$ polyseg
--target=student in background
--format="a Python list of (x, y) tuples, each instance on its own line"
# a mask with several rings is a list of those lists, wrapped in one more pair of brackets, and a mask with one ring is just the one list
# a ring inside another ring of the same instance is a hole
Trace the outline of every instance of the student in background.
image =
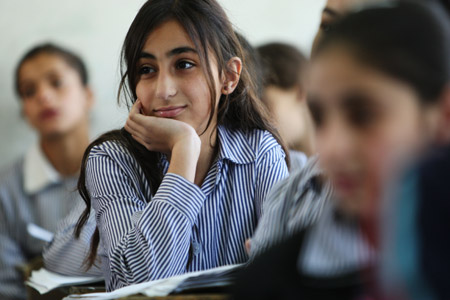
[[(331, 32), (334, 25), (337, 21), (348, 13), (357, 6), (377, 1), (378, 0), (327, 0), (324, 8), (322, 11), (320, 24), (312, 45), (311, 56), (314, 57), (318, 43)], [(269, 243), (276, 244), (281, 238), (282, 240), (285, 233), (285, 229), (281, 229), (277, 227), (274, 227), (273, 234), (266, 239)], [(292, 174), (296, 173), (299, 181), (304, 176), (305, 176), (303, 171), (301, 175), (299, 170), (294, 170)], [(249, 253), (251, 250), (251, 240), (249, 239), (246, 243), (246, 248)], [(326, 198), (329, 196), (326, 192), (320, 197)], [(270, 225), (271, 221), (269, 216), (264, 219), (268, 220)], [(306, 183), (309, 179), (307, 177), (305, 181)], [(316, 158), (311, 160), (314, 161), (318, 159)], [(278, 221), (272, 221), (276, 224)], [(319, 172), (318, 168), (315, 173)], [(315, 202), (321, 202), (320, 200)]]
[(259, 55), (255, 48), (253, 47), (245, 36), (235, 31), (235, 33), (238, 38), (242, 48), (243, 52), (243, 59), (245, 62), (245, 67), (250, 74), (253, 80), (255, 86), (255, 90), (258, 98), (262, 99), (263, 89), (263, 76), (261, 68), (260, 63)]
[(258, 222), (266, 195), (274, 184), (288, 175), (287, 159), (276, 130), (271, 127), (262, 104), (258, 98), (252, 78), (243, 61), (242, 48), (224, 11), (215, 0), (182, 1), (150, 0), (145, 3), (136, 16), (126, 36), (123, 49), (124, 71), (121, 84), (132, 107), (124, 129), (107, 133), (90, 145), (83, 161), (79, 189), (88, 206), (77, 229), (81, 229), (90, 212), (90, 207), (94, 207), (98, 230), (94, 235), (93, 246), (90, 258), (92, 262), (97, 252), (101, 259), (108, 291), (128, 285), (225, 265), (245, 262), (247, 258), (243, 242), (251, 236)]
[[(240, 294), (243, 299), (257, 290), (259, 299), (275, 297), (289, 299), (323, 299), (327, 296), (342, 299), (361, 299), (373, 278), (372, 268), (376, 266), (379, 252), (378, 221), (379, 207), (385, 191), (384, 186), (435, 142), (448, 142), (450, 135), (450, 41), (448, 22), (424, 4), (404, 2), (383, 2), (377, 6), (369, 7), (343, 18), (317, 45), (312, 63), (310, 88), (308, 101), (316, 127), (318, 159), (310, 161), (302, 170), (279, 184), (272, 190), (264, 207), (262, 219), (251, 241), (251, 256), (260, 256), (240, 282)], [(268, 247), (278, 243), (275, 248), (261, 255)]]
[[(89, 142), (89, 123), (88, 116), (94, 100), (92, 92), (88, 86), (88, 78), (85, 66), (79, 57), (67, 50), (51, 44), (43, 44), (35, 47), (26, 53), (17, 65), (15, 81), (17, 93), (21, 99), (22, 114), (38, 135), (38, 143), (31, 147), (25, 155), (11, 166), (5, 169), (0, 176), (0, 299), (25, 299), (26, 296), (22, 276), (15, 268), (37, 256), (41, 255), (45, 242), (36, 238), (36, 234), (32, 234), (34, 228), (39, 227), (53, 233), (57, 231), (57, 223), (77, 206), (80, 212), (84, 204), (75, 189), (82, 156)], [(85, 239), (84, 248), (88, 244)], [(53, 245), (46, 250), (51, 251)]]
[(312, 119), (307, 105), (306, 98), (307, 92), (306, 85), (308, 70), (308, 61), (299, 50), (290, 45), (281, 43), (270, 43), (258, 47), (257, 52), (259, 56), (263, 77), (263, 92), (262, 99), (265, 103), (272, 114), (277, 128), (290, 150), (291, 170), (298, 170), (306, 163), (307, 157), (314, 154), (314, 132)]

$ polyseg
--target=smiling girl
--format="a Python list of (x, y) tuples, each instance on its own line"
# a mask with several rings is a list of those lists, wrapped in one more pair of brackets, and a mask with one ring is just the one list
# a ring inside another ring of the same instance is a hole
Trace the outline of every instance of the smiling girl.
[(79, 185), (80, 191), (87, 204), (87, 209), (80, 219), (78, 230), (82, 227), (89, 214), (91, 204), (95, 211), (98, 229), (93, 238), (90, 263), (94, 263), (96, 252), (101, 259), (108, 291), (127, 285), (225, 265), (245, 262), (247, 258), (243, 242), (251, 236), (261, 214), (261, 207), (272, 185), (288, 175), (285, 153), (280, 145), (278, 135), (269, 123), (265, 112), (255, 92), (252, 76), (245, 67), (245, 58), (237, 38), (222, 8), (213, 0), (176, 1), (150, 0), (139, 11), (128, 32), (123, 48), (124, 70), (121, 85), (132, 105), (125, 129), (105, 134), (91, 145), (85, 155)]

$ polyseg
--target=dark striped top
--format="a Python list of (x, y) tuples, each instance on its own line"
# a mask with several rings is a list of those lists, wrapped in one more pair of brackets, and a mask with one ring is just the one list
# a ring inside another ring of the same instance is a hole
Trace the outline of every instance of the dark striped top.
[(202, 270), (225, 265), (245, 262), (248, 258), (244, 248), (244, 242), (252, 235), (261, 214), (261, 208), (268, 192), (274, 184), (288, 175), (284, 152), (270, 133), (258, 130), (247, 133), (231, 131), (219, 126), (218, 131), (219, 152), (200, 188), (179, 175), (167, 173), (169, 162), (162, 158), (164, 178), (154, 197), (142, 170), (130, 153), (117, 142), (106, 142), (93, 148), (88, 159), (86, 174), (86, 181), (95, 213), (101, 241), (98, 254), (101, 258), (107, 289), (112, 290), (128, 285), (162, 278), (192, 271)]
[(313, 276), (336, 276), (364, 268), (372, 264), (376, 259), (375, 251), (365, 238), (358, 223), (354, 220), (340, 218), (333, 198), (331, 184), (323, 178), (323, 174), (319, 166), (317, 157), (312, 157), (302, 169), (294, 173), (288, 178), (278, 183), (269, 194), (263, 210), (263, 216), (251, 241), (251, 258), (255, 257), (273, 246), (282, 242), (301, 230), (307, 229), (308, 233), (305, 238), (304, 246), (298, 261), (298, 266), (302, 273)]

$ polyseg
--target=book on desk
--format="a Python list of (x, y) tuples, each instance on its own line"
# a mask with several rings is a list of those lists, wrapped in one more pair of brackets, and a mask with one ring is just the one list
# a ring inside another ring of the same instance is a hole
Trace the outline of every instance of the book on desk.
[[(141, 294), (148, 297), (165, 296), (172, 294), (180, 293), (185, 291), (228, 286), (233, 282), (236, 274), (243, 266), (243, 264), (239, 264), (220, 267), (202, 271), (188, 273), (158, 280), (128, 286), (108, 293), (104, 292), (96, 293), (72, 294), (64, 298), (65, 300), (84, 299), (93, 299), (102, 300), (124, 298), (133, 295)], [(43, 293), (62, 287), (97, 282), (103, 279), (92, 277), (69, 277), (56, 274), (43, 269), (38, 271), (34, 271), (27, 284), (32, 287)]]

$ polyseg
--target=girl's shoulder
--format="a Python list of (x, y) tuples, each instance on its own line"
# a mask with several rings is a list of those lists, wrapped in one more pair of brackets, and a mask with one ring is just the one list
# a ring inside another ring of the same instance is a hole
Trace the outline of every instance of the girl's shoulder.
[(228, 129), (222, 126), (219, 126), (219, 138), (223, 149), (232, 149), (233, 152), (242, 159), (246, 157), (250, 160), (255, 161), (264, 156), (269, 152), (275, 152), (284, 157), (285, 154), (281, 146), (270, 132), (265, 130), (256, 129), (245, 131), (239, 129), (235, 130)]
[(324, 207), (331, 200), (332, 194), (332, 190), (331, 183), (325, 177), (317, 156), (314, 156), (308, 159), (308, 160), (303, 168), (292, 173), (291, 175), (274, 186), (272, 193), (277, 195), (276, 199), (272, 199), (274, 203), (278, 203), (279, 207), (284, 207), (285, 211), (285, 220), (288, 220), (288, 227), (297, 228), (313, 222), (319, 217)]
[(103, 166), (106, 167), (111, 167), (113, 166), (118, 167), (130, 175), (138, 176), (139, 179), (144, 174), (140, 165), (134, 156), (131, 152), (121, 141), (117, 140), (106, 140), (92, 147), (89, 153), (88, 159), (88, 163), (95, 160), (99, 161), (103, 164), (107, 164), (110, 166)]
[[(4, 166), (0, 171), (0, 194), (6, 193), (6, 191), (10, 192), (15, 191), (21, 191), (23, 194), (23, 184), (22, 184), (24, 172), (23, 171), (24, 157), (22, 157), (11, 164)], [(2, 198), (0, 195), (0, 199)]]
[(119, 141), (117, 140), (106, 140), (93, 146), (90, 151), (90, 156), (95, 156), (113, 154), (131, 155), (130, 151)]

